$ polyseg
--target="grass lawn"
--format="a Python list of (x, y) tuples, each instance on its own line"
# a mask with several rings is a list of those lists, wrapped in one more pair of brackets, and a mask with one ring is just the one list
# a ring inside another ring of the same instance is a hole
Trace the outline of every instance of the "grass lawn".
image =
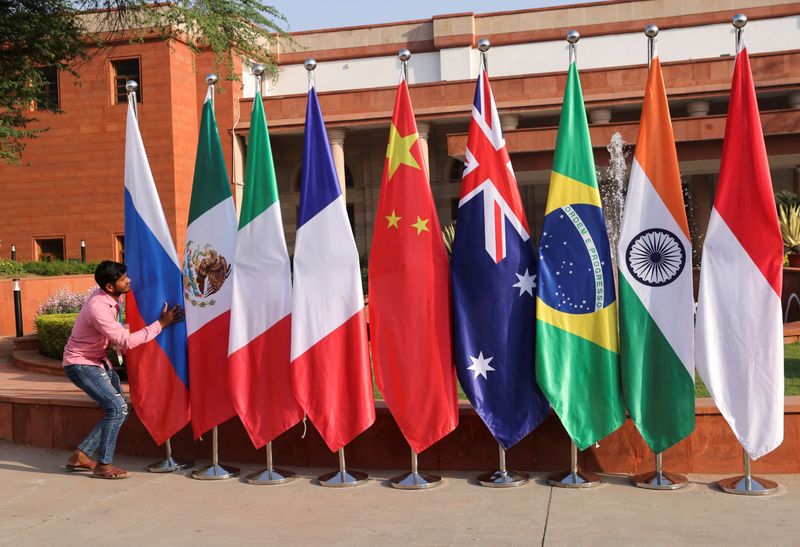
[[(800, 396), (800, 343), (785, 344), (785, 395), (790, 396)], [(695, 393), (697, 398), (709, 397), (710, 395), (702, 381), (699, 375), (696, 375), (696, 389)], [(383, 398), (376, 386), (373, 378), (374, 395), (376, 399), (383, 399)], [(458, 385), (458, 398), (464, 400), (466, 397), (460, 385)]]

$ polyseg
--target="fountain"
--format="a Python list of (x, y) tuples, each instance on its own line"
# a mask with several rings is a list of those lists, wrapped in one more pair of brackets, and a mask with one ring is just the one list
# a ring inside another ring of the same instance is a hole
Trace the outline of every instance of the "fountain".
[(631, 153), (631, 147), (627, 145), (619, 132), (614, 132), (607, 147), (609, 154), (609, 163), (603, 172), (598, 169), (597, 176), (602, 205), (608, 234), (614, 271), (616, 278), (617, 252), (617, 247), (621, 230), (628, 179), (628, 167), (627, 160)]

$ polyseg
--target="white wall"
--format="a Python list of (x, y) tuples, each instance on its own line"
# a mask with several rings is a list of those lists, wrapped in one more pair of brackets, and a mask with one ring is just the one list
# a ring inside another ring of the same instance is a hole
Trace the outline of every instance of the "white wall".
[[(328, 91), (390, 86), (398, 84), (400, 63), (396, 55), (382, 57), (364, 58), (319, 63), (316, 72), (316, 86), (319, 91)], [(720, 24), (665, 30), (660, 32), (657, 39), (659, 55), (663, 61), (711, 58), (734, 53), (733, 28), (728, 21)], [(492, 47), (488, 59), (489, 71), (492, 76), (501, 76), (566, 71), (568, 59), (567, 44), (565, 40)], [(642, 32), (582, 38), (578, 45), (578, 66), (583, 69), (645, 64), (647, 59), (647, 41)], [(479, 67), (477, 50), (467, 47), (460, 47), (413, 55), (409, 64), (409, 80), (411, 84), (475, 78)], [(750, 21), (745, 28), (745, 42), (750, 53), (757, 53), (800, 49), (800, 16)], [(302, 64), (281, 66), (278, 83), (268, 82), (266, 94), (275, 95), (303, 93), (307, 92), (307, 73)], [(252, 83), (245, 88), (245, 96), (253, 96)]]

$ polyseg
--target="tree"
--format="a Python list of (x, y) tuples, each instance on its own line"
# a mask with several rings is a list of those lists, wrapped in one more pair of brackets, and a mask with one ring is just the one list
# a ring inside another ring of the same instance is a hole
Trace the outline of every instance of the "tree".
[[(133, 41), (153, 32), (165, 40), (181, 39), (196, 53), (207, 50), (213, 51), (217, 66), (225, 65), (229, 79), (237, 79), (233, 69), (234, 55), (264, 63), (271, 72), (276, 71), (275, 56), (268, 48), (280, 36), (285, 36), (286, 18), (273, 7), (258, 0), (174, 0), (168, 4), (146, 0), (0, 0), (0, 162), (19, 163), (27, 140), (35, 137), (46, 129), (29, 129), (30, 124), (36, 121), (35, 110), (59, 111), (57, 105), (48, 102), (47, 73), (56, 70), (67, 71), (78, 78), (77, 68), (81, 62), (100, 52), (116, 39), (124, 38)], [(107, 32), (101, 35), (89, 33), (85, 24), (87, 11)]]

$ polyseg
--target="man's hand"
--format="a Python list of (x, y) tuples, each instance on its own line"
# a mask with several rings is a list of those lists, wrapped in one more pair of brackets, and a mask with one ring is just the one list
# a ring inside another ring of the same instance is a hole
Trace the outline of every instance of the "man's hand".
[(165, 301), (159, 321), (162, 327), (165, 328), (175, 323), (183, 321), (185, 316), (183, 308), (177, 304), (168, 309), (168, 305)]

